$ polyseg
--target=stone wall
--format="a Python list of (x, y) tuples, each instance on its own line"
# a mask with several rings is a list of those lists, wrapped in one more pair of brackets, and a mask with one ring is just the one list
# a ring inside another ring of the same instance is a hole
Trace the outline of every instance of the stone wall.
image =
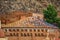
[(38, 12), (38, 13), (43, 11), (42, 10), (42, 9), (47, 7), (48, 4), (51, 3), (55, 5), (55, 8), (56, 6), (58, 10), (60, 10), (60, 6), (59, 3), (60, 5), (60, 0), (1, 0), (0, 3), (0, 13), (3, 13), (13, 11), (19, 10), (24, 11), (25, 11)]

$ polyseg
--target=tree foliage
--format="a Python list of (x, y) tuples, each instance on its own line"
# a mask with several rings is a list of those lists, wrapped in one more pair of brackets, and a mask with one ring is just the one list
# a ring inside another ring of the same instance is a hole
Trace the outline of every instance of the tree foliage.
[(45, 9), (43, 10), (45, 21), (52, 24), (56, 23), (56, 24), (60, 29), (60, 18), (57, 18), (57, 12), (54, 6), (50, 4), (51, 5), (48, 5), (47, 9)]
[(44, 15), (45, 18), (52, 19), (56, 17), (57, 17), (57, 12), (54, 6), (50, 5), (48, 5), (47, 9), (46, 9), (43, 11)]

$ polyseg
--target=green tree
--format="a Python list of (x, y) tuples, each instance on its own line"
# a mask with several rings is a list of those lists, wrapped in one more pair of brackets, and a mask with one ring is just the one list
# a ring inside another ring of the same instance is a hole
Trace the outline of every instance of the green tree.
[(56, 21), (54, 22), (56, 22), (58, 27), (60, 28), (60, 18), (56, 18)]
[(55, 19), (53, 18), (57, 17), (57, 12), (54, 6), (52, 5), (48, 5), (47, 9), (43, 10), (44, 16), (46, 18), (51, 19)]
[(48, 5), (47, 9), (45, 9), (43, 10), (45, 21), (52, 24), (56, 23), (56, 24), (60, 29), (60, 18), (57, 18), (57, 12), (54, 6), (50, 4), (51, 5)]

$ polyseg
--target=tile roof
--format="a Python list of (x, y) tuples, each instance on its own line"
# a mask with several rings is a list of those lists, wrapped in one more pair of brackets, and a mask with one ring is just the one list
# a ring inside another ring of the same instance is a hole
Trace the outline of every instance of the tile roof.
[[(42, 17), (40, 16), (40, 18), (36, 17), (37, 15), (33, 14), (35, 15), (31, 17), (27, 17), (23, 19), (19, 19), (21, 20), (8, 24), (4, 25), (1, 26), (4, 27), (48, 27), (51, 28), (49, 27), (55, 28), (59, 28), (55, 26), (46, 22), (42, 19), (39, 19)], [(39, 17), (40, 14), (38, 14)]]
[(57, 28), (59, 28), (55, 26), (46, 22), (41, 19), (29, 20), (27, 19), (29, 18), (24, 18), (26, 19), (22, 19), (13, 23), (12, 23), (5, 25), (1, 26), (4, 27), (48, 27)]
[(58, 27), (48, 23), (40, 19), (33, 21), (30, 22), (34, 24), (34, 26), (38, 27), (42, 26), (46, 27), (44, 26), (49, 27), (58, 28)]

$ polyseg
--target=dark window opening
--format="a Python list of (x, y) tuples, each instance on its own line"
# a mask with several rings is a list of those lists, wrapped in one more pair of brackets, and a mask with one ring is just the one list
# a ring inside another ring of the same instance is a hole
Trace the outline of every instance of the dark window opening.
[(60, 39), (60, 36), (59, 37)]
[(42, 32), (45, 32), (43, 31), (45, 30), (41, 29)]
[(24, 31), (22, 28), (21, 31)]
[(30, 33), (32, 30), (33, 29), (30, 29)]
[(27, 36), (24, 32), (24, 36), (26, 37)]
[(27, 29), (24, 30), (27, 32)]
[(41, 36), (39, 32), (38, 34), (36, 33), (35, 32), (35, 36), (40, 37)]
[(13, 36), (12, 32), (11, 34), (10, 32), (10, 36)]
[(40, 32), (39, 28), (38, 31), (39, 32)]
[(19, 31), (19, 29), (16, 30)]
[(7, 32), (7, 29), (4, 30)]
[(39, 32), (38, 35), (39, 36), (41, 36)]
[(12, 30), (15, 31), (15, 29)]
[(36, 32), (35, 35), (36, 36), (37, 36)]
[(13, 34), (15, 36), (16, 36), (14, 32)]
[(21, 36), (23, 36), (23, 33), (21, 33)]
[(11, 29), (8, 30), (11, 31)]
[(36, 29), (33, 30), (36, 32)]
[(25, 37), (32, 36), (32, 33), (21, 33), (21, 36)]

